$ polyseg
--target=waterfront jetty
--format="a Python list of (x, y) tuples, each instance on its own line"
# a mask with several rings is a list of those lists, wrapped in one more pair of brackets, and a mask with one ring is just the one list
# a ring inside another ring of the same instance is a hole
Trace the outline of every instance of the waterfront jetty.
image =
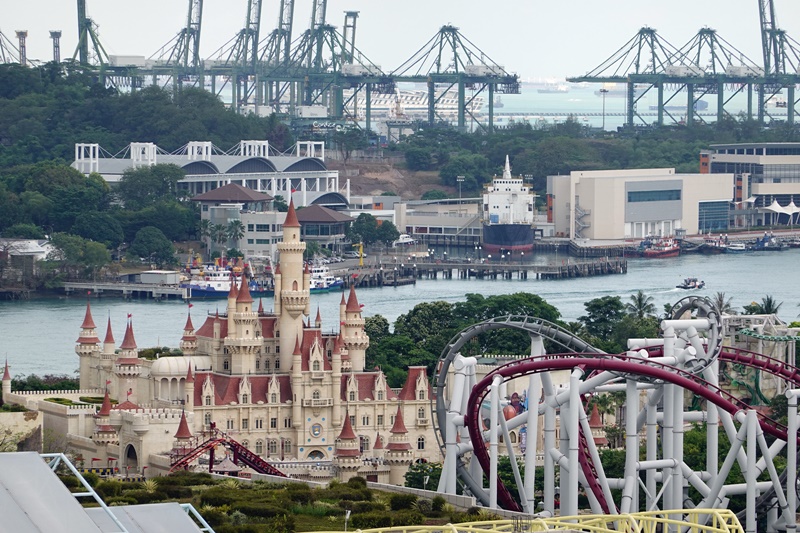
[(111, 282), (66, 282), (62, 285), (67, 296), (77, 292), (90, 293), (98, 298), (104, 295), (110, 295), (121, 296), (126, 299), (152, 298), (157, 299), (180, 299), (187, 300), (191, 299), (191, 289), (174, 285), (139, 283)]
[(346, 286), (366, 287), (411, 285), (418, 279), (508, 279), (517, 279), (521, 280), (534, 279), (545, 280), (574, 278), (627, 273), (627, 259), (614, 257), (587, 261), (577, 261), (565, 259), (561, 264), (551, 265), (536, 265), (520, 263), (506, 263), (442, 261), (425, 262), (410, 264), (389, 264), (350, 268), (343, 278)]

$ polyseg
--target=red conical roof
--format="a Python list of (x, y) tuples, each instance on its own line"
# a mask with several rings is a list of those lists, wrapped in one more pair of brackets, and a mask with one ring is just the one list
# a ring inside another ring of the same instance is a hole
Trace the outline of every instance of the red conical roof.
[(277, 275), (281, 274), (280, 269), (280, 263), (278, 263), (277, 265), (276, 263), (275, 274), (276, 275)]
[(194, 383), (194, 379), (191, 367), (191, 363), (189, 363), (188, 368), (186, 380), (186, 383)]
[(85, 316), (82, 324), (80, 329), (92, 329), (96, 328), (95, 324), (92, 317), (91, 311), (90, 302), (87, 301)]
[(293, 355), (302, 355), (300, 338), (299, 335), (296, 339), (296, 344), (293, 353)]
[(179, 424), (179, 428), (174, 436), (177, 439), (189, 439), (193, 436), (189, 428), (188, 423), (185, 416), (185, 412), (182, 412), (181, 419)]
[(237, 297), (237, 303), (252, 303), (253, 299), (251, 295), (249, 290), (249, 286), (246, 273), (243, 273), (241, 279), (241, 285)]
[(379, 433), (377, 433), (374, 447), (372, 448), (375, 450), (380, 450), (384, 448), (383, 445), (382, 438)]
[(2, 380), (5, 381), (11, 381), (11, 375), (10, 377), (9, 366), (6, 358), (4, 373)]
[(109, 344), (114, 344), (115, 341), (113, 335), (110, 317), (109, 315), (107, 326), (107, 329), (104, 341), (104, 343)]
[(338, 437), (339, 440), (356, 440), (357, 438), (354, 432), (350, 421), (349, 412), (347, 412), (344, 418), (344, 421), (341, 432)]
[(193, 323), (192, 322), (190, 312), (187, 316), (187, 320), (184, 329), (184, 331), (194, 331)]
[(315, 320), (315, 324), (321, 324), (322, 320), (319, 306), (318, 306)]
[(593, 406), (592, 411), (589, 418), (589, 426), (592, 428), (597, 428), (602, 427), (602, 422), (597, 403), (594, 403)]
[(357, 299), (354, 285), (351, 285), (349, 297), (347, 301), (346, 310), (348, 312), (360, 312), (361, 308)]
[(96, 416), (99, 417), (106, 417), (110, 415), (111, 411), (111, 403), (109, 395), (108, 389), (106, 389), (104, 399), (100, 410)]
[(342, 291), (341, 296), (341, 300), (340, 305), (346, 305), (345, 294), (344, 296), (344, 291)]
[(238, 291), (233, 273), (231, 271), (230, 280), (230, 289), (228, 295), (228, 299), (235, 298), (239, 297), (238, 296)]
[(263, 302), (261, 298), (259, 298), (258, 314), (260, 315), (264, 314)]
[(284, 224), (284, 227), (300, 227), (299, 221), (298, 221), (293, 201), (290, 197), (290, 201), (288, 210)]
[(120, 349), (129, 350), (136, 349), (137, 345), (135, 340), (131, 321), (129, 321), (126, 330)]
[(404, 434), (408, 433), (408, 432), (404, 424), (402, 413), (402, 409), (400, 405), (398, 405), (398, 409), (392, 429), (389, 431), (393, 434)]

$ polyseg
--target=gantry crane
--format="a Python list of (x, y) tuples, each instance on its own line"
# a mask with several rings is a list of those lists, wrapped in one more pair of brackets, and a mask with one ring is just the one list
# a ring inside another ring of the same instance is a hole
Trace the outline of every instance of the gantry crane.
[(107, 54), (99, 39), (97, 31), (97, 26), (93, 20), (87, 16), (86, 4), (86, 0), (77, 0), (78, 20), (78, 44), (72, 58), (74, 60), (77, 58), (80, 65), (84, 66), (97, 65), (104, 67), (109, 64), (109, 59)]
[(284, 95), (291, 85), (289, 82), (277, 80), (269, 80), (269, 78), (281, 74), (285, 75), (291, 59), (291, 53), (294, 7), (294, 0), (280, 0), (278, 24), (260, 46), (261, 52), (260, 61), (265, 70), (265, 99), (272, 107), (273, 111), (280, 112)]
[(155, 84), (159, 84), (159, 76), (165, 76), (164, 84), (173, 83), (173, 87), (178, 90), (184, 82), (193, 76), (202, 87), (203, 74), (202, 59), (200, 55), (200, 40), (202, 24), (203, 0), (189, 0), (188, 13), (185, 27), (181, 29), (179, 33), (149, 58), (154, 61), (153, 74), (153, 80)]

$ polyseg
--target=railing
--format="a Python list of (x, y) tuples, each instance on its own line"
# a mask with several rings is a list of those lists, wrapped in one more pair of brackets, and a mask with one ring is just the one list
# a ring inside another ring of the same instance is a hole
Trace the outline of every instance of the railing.
[(320, 399), (302, 399), (302, 407), (328, 407), (333, 405), (333, 398), (322, 398)]

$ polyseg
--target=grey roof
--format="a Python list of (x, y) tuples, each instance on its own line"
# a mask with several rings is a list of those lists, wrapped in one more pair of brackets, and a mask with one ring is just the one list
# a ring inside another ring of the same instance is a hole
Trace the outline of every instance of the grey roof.
[[(319, 158), (288, 156), (274, 156), (267, 158), (254, 157), (250, 156), (212, 154), (208, 161), (200, 160), (191, 160), (185, 155), (160, 154), (156, 155), (156, 164), (174, 164), (182, 168), (192, 164), (203, 163), (217, 170), (219, 174), (226, 174), (237, 165), (249, 160), (256, 160), (263, 161), (272, 166), (279, 172), (294, 171), (291, 167), (298, 163), (304, 162), (313, 166), (320, 167), (314, 170), (321, 171), (327, 170), (325, 163)], [(126, 170), (133, 167), (133, 161), (129, 158), (100, 158), (98, 162), (98, 170), (100, 174), (113, 175), (121, 175)], [(269, 173), (265, 169), (262, 173)], [(73, 168), (77, 165), (73, 163)]]
[(193, 197), (191, 201), (228, 202), (240, 202), (244, 203), (259, 202), (263, 202), (273, 200), (272, 196), (232, 183), (212, 190)]
[[(18, 533), (107, 533), (121, 531), (103, 508), (84, 508), (51, 469), (39, 454), (34, 452), (18, 452), (14, 453), (0, 453), (0, 530)], [(141, 505), (110, 507), (111, 511), (130, 533), (147, 533), (200, 532), (201, 530), (177, 502)]]
[(2, 530), (21, 533), (36, 532), (88, 533), (104, 531), (95, 524), (77, 500), (38, 454), (34, 452), (20, 452), (18, 453), (0, 453), (0, 509), (2, 509)]
[(299, 223), (326, 223), (328, 224), (340, 222), (348, 222), (356, 220), (352, 217), (317, 204), (301, 208), (296, 212)]
[[(117, 518), (130, 533), (173, 533), (196, 532), (201, 531), (186, 511), (177, 503), (144, 504), (131, 506), (115, 506), (110, 508)], [(119, 529), (104, 510), (100, 508), (87, 508), (86, 512), (102, 531), (115, 531)]]

